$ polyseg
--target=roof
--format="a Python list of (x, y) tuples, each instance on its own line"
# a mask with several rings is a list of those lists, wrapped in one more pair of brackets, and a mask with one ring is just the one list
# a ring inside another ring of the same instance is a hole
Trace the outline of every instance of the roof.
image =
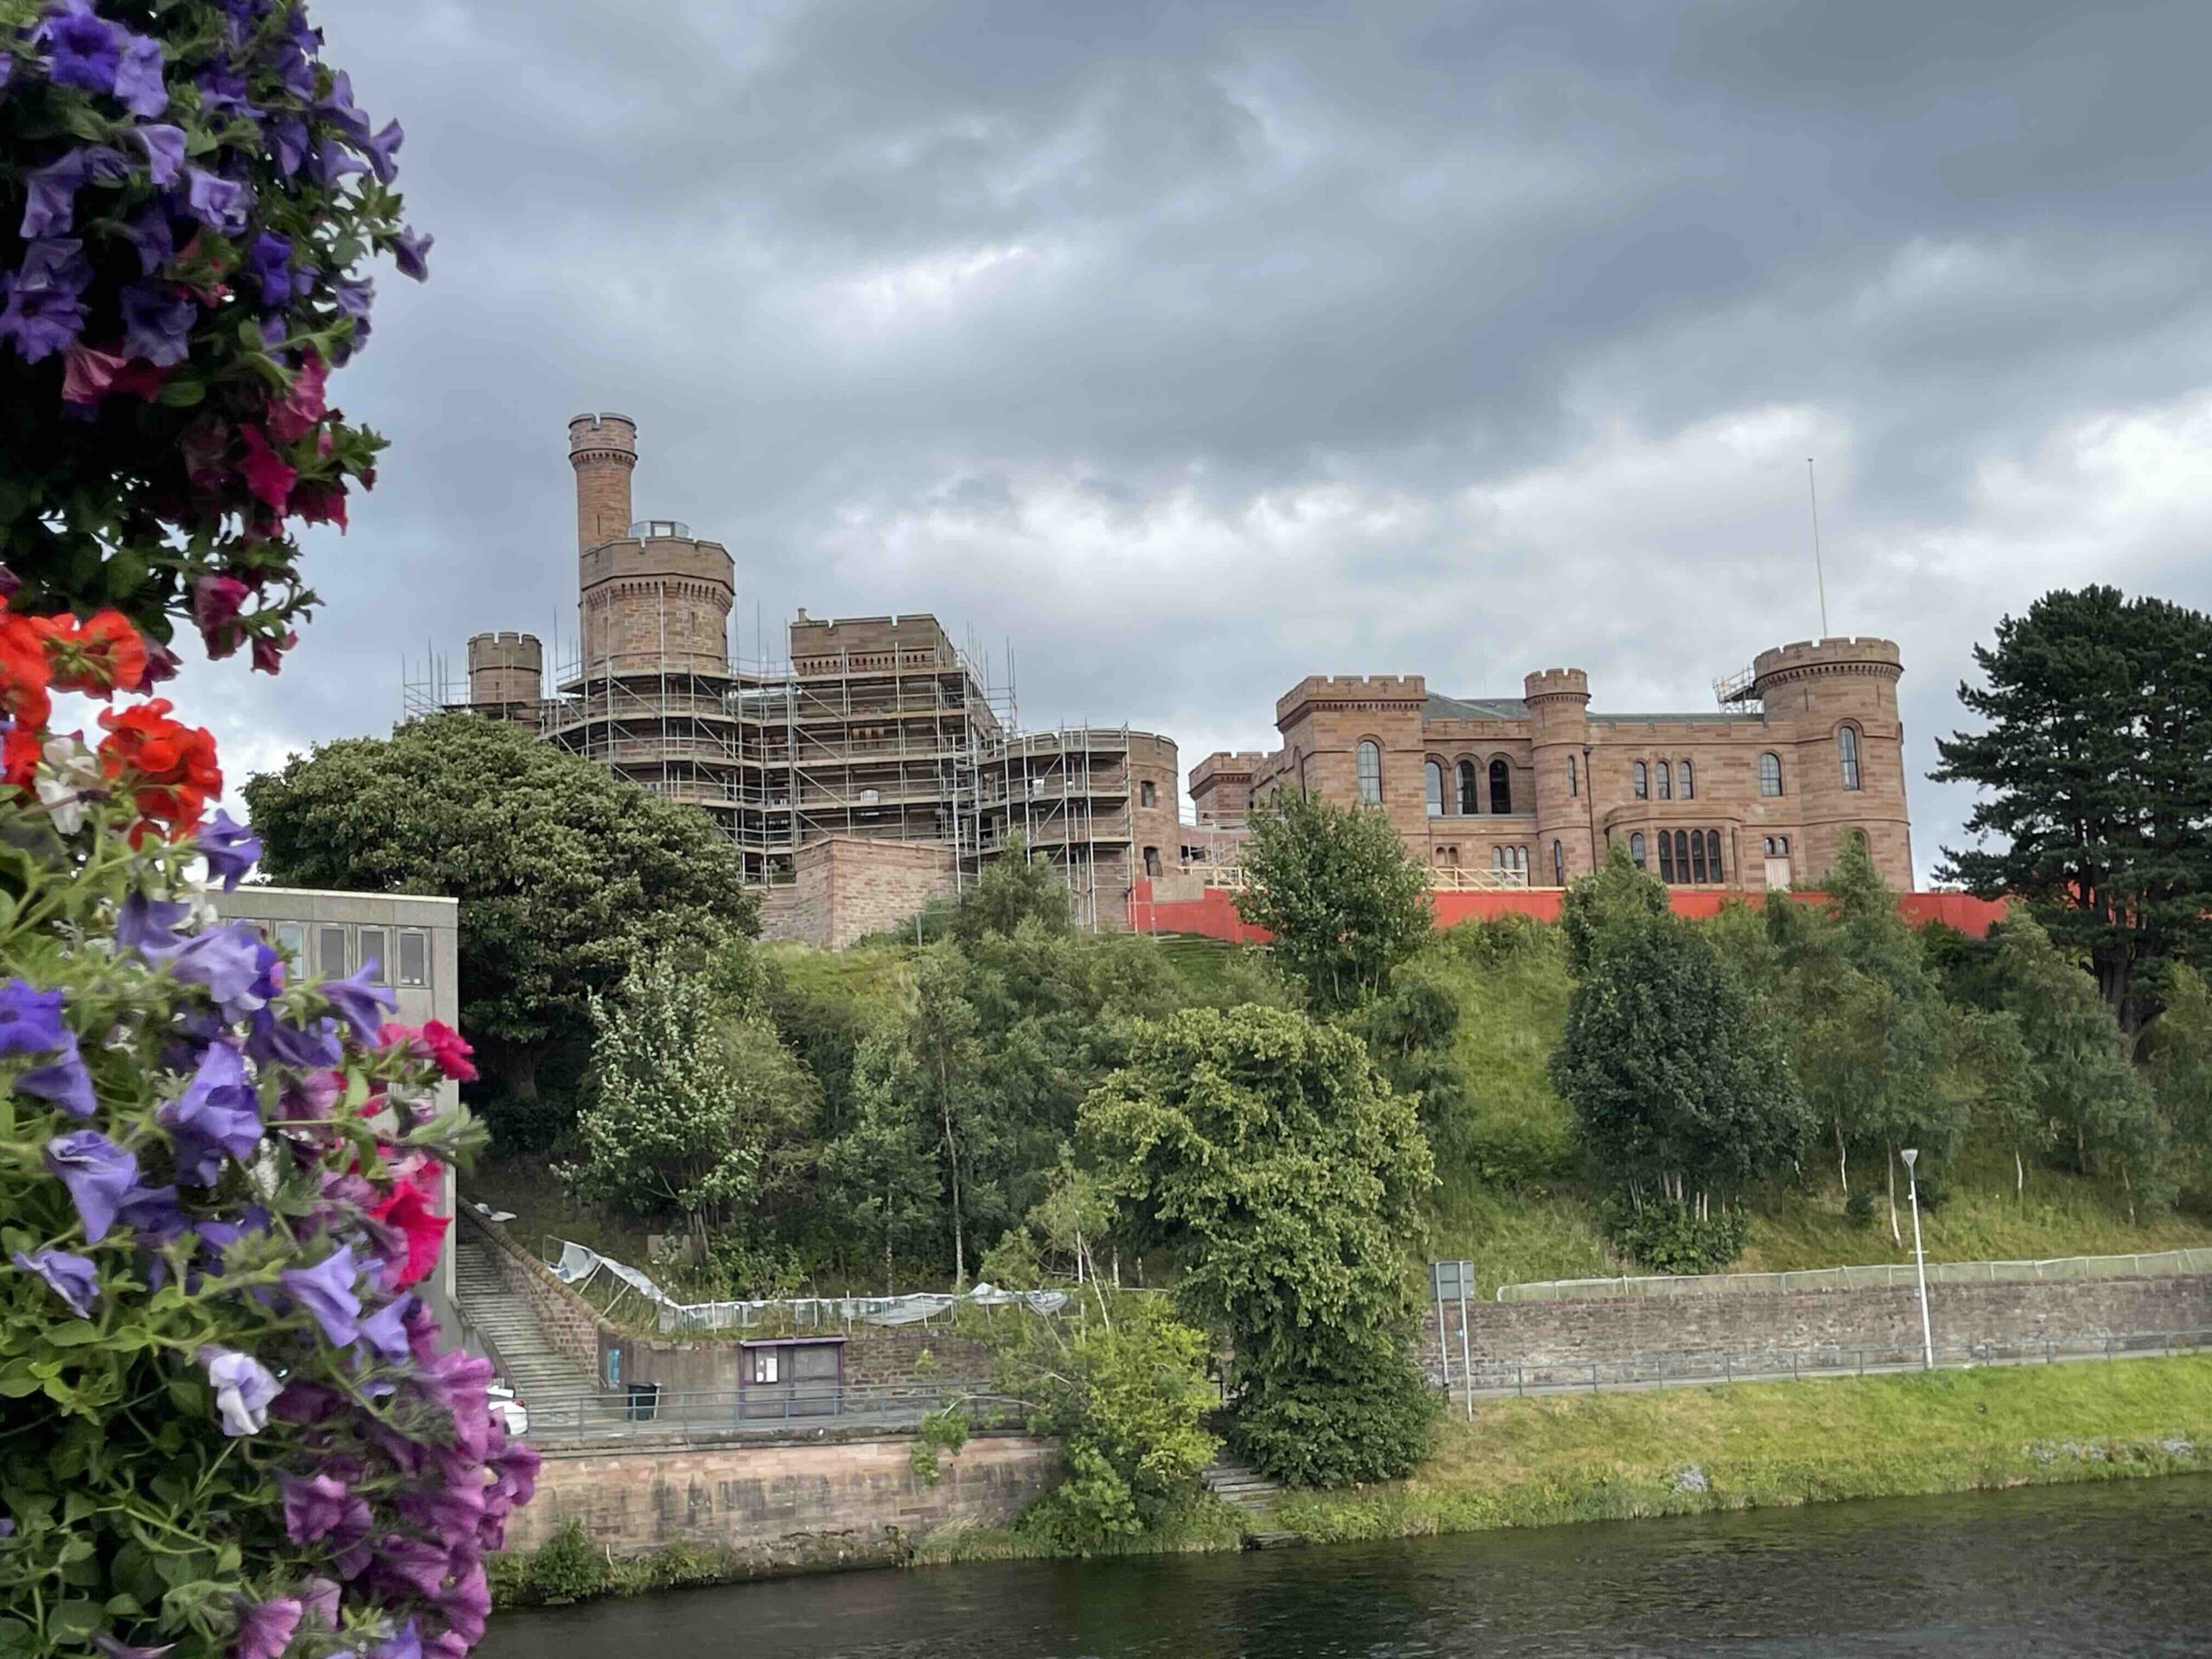
[(1463, 699), (1430, 693), (1424, 706), (1424, 719), (1522, 720), (1529, 717), (1529, 709), (1525, 700), (1519, 698), (1485, 698)]

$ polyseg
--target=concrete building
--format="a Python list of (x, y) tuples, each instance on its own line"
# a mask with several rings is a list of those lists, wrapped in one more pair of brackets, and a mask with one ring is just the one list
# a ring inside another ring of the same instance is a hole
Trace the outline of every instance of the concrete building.
[(1561, 887), (1591, 868), (1612, 841), (1669, 885), (1758, 892), (1815, 884), (1830, 867), (1845, 835), (1863, 835), (1886, 882), (1898, 892), (1912, 889), (1913, 868), (1897, 682), (1903, 671), (1898, 646), (1885, 639), (1842, 638), (1788, 645), (1760, 653), (1751, 668), (1718, 684), (1711, 712), (1594, 713), (1586, 672), (1556, 668), (1527, 675), (1520, 696), (1461, 698), (1431, 693), (1422, 676), (1311, 676), (1276, 702), (1279, 749), (1209, 754), (1190, 774), (1190, 791), (1202, 822), (1239, 823), (1253, 804), (1283, 789), (1306, 789), (1333, 801), (1383, 807), (1414, 855), (1440, 871), (1439, 886)]

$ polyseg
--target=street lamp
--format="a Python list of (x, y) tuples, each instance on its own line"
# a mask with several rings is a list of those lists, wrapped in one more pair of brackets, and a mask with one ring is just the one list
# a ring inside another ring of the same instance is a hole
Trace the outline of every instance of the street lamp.
[(1915, 1169), (1917, 1155), (1916, 1148), (1903, 1149), (1902, 1156), (1908, 1171), (1910, 1203), (1913, 1219), (1917, 1287), (1923, 1336), (1924, 1368), (1930, 1370), (1936, 1368), (1926, 1282), (1921, 1224), (1917, 1204)]

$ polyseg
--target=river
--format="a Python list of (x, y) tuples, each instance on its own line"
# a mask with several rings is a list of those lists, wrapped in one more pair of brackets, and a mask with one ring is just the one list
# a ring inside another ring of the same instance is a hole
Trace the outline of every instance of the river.
[(1082, 1564), (1007, 1563), (817, 1577), (500, 1616), (480, 1651), (482, 1659), (1242, 1659), (1319, 1657), (1621, 1659), (1626, 1656), (2129, 1656), (2212, 1653), (2212, 1477), (2187, 1477), (1230, 1555), (1126, 1559)]

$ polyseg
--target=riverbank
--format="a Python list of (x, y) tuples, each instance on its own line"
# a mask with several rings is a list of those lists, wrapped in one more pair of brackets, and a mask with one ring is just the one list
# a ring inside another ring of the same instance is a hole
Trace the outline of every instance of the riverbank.
[[(1925, 1496), (2021, 1486), (2212, 1471), (2212, 1356), (2185, 1357), (1513, 1400), (1481, 1404), (1473, 1424), (1456, 1418), (1440, 1422), (1430, 1460), (1408, 1481), (1344, 1491), (1294, 1493), (1259, 1521), (1206, 1498), (1179, 1525), (1108, 1553), (1130, 1554), (1234, 1550), (1254, 1529), (1287, 1531), (1316, 1543), (1794, 1506), (1849, 1498)], [(711, 1549), (682, 1548), (611, 1560), (579, 1539), (556, 1541), (535, 1556), (494, 1557), (493, 1579), (500, 1605), (517, 1606), (763, 1577), (761, 1561)], [(1015, 1529), (947, 1527), (853, 1554), (852, 1566), (1035, 1559), (1049, 1554)]]

